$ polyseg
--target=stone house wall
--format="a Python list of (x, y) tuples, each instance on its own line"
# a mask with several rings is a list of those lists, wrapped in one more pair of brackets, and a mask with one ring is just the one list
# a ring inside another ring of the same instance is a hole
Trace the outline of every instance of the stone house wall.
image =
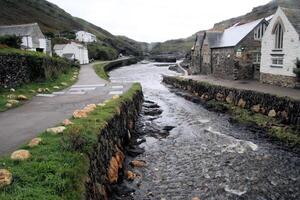
[(196, 46), (194, 50), (192, 51), (191, 60), (191, 65), (189, 69), (190, 74), (199, 74), (201, 71), (201, 47), (197, 46)]
[[(261, 41), (257, 40), (254, 40), (254, 30), (252, 30), (236, 47), (220, 48), (212, 49), (212, 61), (213, 75), (220, 78), (234, 80), (249, 79), (253, 79), (254, 73), (253, 60), (255, 54), (260, 52), (261, 48)], [(237, 57), (237, 51), (241, 49), (241, 56)]]
[[(268, 27), (262, 40), (262, 47), (261, 54), (262, 52), (261, 63), (261, 75), (260, 80), (262, 83), (266, 83), (271, 84), (288, 87), (294, 87), (296, 84), (296, 76), (293, 72), (293, 68), (295, 68), (296, 59), (300, 57), (300, 39), (298, 34), (284, 13), (281, 8), (279, 8), (270, 23)], [(274, 51), (275, 47), (275, 36), (273, 32), (275, 26), (279, 20), (284, 27), (283, 43), (283, 47), (282, 51)], [(283, 67), (278, 67), (272, 66), (272, 55), (278, 54), (283, 56)]]
[(212, 73), (211, 64), (211, 50), (208, 43), (208, 38), (206, 37), (203, 43), (201, 55), (202, 59), (203, 57), (201, 68), (201, 74), (207, 75)]

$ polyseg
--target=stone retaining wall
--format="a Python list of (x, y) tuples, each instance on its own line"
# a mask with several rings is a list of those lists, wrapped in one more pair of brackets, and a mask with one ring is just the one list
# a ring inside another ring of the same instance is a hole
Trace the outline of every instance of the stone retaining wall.
[(260, 73), (260, 81), (263, 83), (265, 83), (279, 86), (284, 87), (288, 87), (295, 88), (297, 82), (296, 77), (286, 76), (281, 75), (277, 75), (265, 73)]
[(135, 129), (135, 123), (138, 117), (143, 101), (143, 95), (142, 90), (133, 95), (132, 101), (124, 103), (120, 108), (120, 111), (118, 115), (114, 116), (114, 118), (107, 122), (106, 128), (102, 129), (98, 137), (98, 141), (97, 145), (93, 149), (95, 150), (89, 154), (89, 158), (90, 164), (88, 176), (86, 182), (86, 200), (103, 200), (109, 199), (109, 194), (111, 190), (111, 184), (115, 184), (118, 180), (119, 174), (123, 172), (118, 170), (123, 166), (124, 156), (124, 145), (126, 145), (130, 138), (132, 133)]
[(181, 89), (189, 91), (195, 95), (200, 97), (204, 100), (210, 100), (215, 99), (218, 101), (223, 101), (229, 103), (251, 110), (255, 110), (263, 114), (268, 115), (270, 114), (276, 117), (281, 119), (283, 123), (300, 126), (300, 101), (259, 92), (248, 90), (244, 90), (233, 88), (229, 88), (222, 86), (214, 85), (203, 82), (187, 79), (175, 77), (164, 76), (163, 81), (165, 83)]
[(135, 64), (138, 62), (137, 58), (133, 57), (131, 58), (125, 59), (112, 61), (110, 62), (104, 67), (107, 72), (119, 67), (128, 65)]

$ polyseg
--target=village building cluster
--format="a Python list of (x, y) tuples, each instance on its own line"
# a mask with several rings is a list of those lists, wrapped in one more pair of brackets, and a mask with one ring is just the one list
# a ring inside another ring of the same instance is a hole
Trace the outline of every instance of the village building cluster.
[(77, 60), (81, 64), (88, 64), (89, 62), (87, 43), (96, 42), (97, 40), (96, 36), (88, 32), (82, 31), (76, 31), (76, 40), (71, 40), (66, 44), (56, 44), (52, 47), (51, 40), (47, 38), (42, 32), (38, 24), (39, 23), (33, 23), (29, 24), (15, 25), (4, 26), (0, 26), (0, 36), (9, 35), (15, 35), (21, 37), (22, 41), (21, 45), (21, 49), (26, 50), (33, 51), (42, 52), (50, 56), (54, 53), (58, 56), (66, 58), (70, 60)]
[(257, 80), (264, 83), (287, 87), (295, 87), (297, 82), (296, 76), (293, 72), (298, 58), (300, 59), (300, 10), (284, 8), (279, 7), (275, 14), (269, 17), (242, 24), (238, 23), (222, 31), (202, 31), (197, 33), (196, 40), (191, 53), (190, 74), (195, 74), (210, 75), (218, 78), (234, 80)]

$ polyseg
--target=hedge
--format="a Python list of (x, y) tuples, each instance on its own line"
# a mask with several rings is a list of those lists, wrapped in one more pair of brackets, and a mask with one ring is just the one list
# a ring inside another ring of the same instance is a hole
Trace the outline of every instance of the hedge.
[(25, 83), (39, 81), (43, 81), (51, 79), (57, 78), (59, 74), (67, 71), (71, 68), (72, 64), (71, 62), (63, 58), (55, 57), (51, 57), (46, 55), (42, 53), (36, 52), (26, 51), (15, 49), (5, 48), (7, 49), (0, 49), (0, 88), (14, 87), (19, 86)]

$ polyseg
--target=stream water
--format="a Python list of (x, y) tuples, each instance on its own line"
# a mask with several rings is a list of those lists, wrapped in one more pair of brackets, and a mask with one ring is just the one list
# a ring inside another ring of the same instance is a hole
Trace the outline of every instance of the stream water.
[(287, 200), (300, 199), (300, 155), (290, 151), (266, 138), (261, 137), (260, 133), (251, 131), (244, 127), (229, 123), (229, 115), (209, 111), (200, 105), (189, 101), (175, 94), (165, 85), (161, 83), (162, 78), (161, 74), (178, 75), (174, 72), (169, 71), (167, 67), (157, 67), (152, 63), (147, 64), (137, 64), (113, 70), (110, 74), (112, 82), (141, 82), (145, 99), (157, 103), (163, 112), (159, 115), (151, 118), (145, 115), (140, 118), (145, 132), (147, 126), (164, 127), (171, 127), (169, 134), (148, 134), (144, 135), (145, 142), (140, 145), (146, 150), (136, 158), (147, 162), (147, 167), (132, 169), (141, 176), (132, 182), (126, 182), (130, 187), (135, 189), (127, 199), (145, 200), (152, 199), (164, 200), (189, 199), (196, 197), (207, 200), (245, 199), (256, 200)]

